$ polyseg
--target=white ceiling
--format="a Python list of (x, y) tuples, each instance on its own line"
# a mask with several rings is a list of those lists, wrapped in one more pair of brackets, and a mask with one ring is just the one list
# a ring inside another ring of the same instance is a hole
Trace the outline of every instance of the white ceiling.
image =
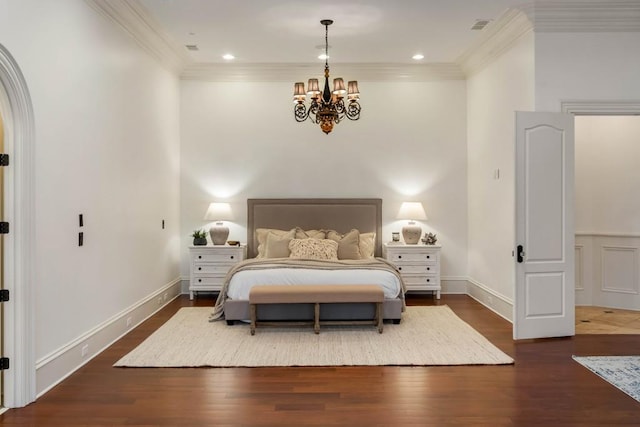
[(324, 49), (324, 28), (319, 21), (326, 18), (335, 20), (329, 28), (330, 63), (410, 64), (419, 62), (410, 58), (416, 53), (422, 53), (425, 58), (420, 63), (454, 63), (489, 27), (480, 31), (470, 29), (477, 19), (496, 19), (509, 8), (517, 7), (524, 0), (352, 0), (346, 1), (272, 0), (139, 0), (146, 10), (176, 45), (198, 45), (199, 52), (187, 51), (193, 63), (223, 63), (222, 55), (229, 52), (236, 56), (235, 64), (278, 63), (323, 63), (317, 57)]

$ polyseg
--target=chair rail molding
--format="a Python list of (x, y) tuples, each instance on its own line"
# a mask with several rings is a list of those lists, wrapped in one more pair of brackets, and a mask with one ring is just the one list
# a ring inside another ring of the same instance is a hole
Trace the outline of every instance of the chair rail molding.
[(34, 180), (35, 172), (35, 161), (34, 156), (35, 136), (34, 113), (30, 95), (26, 81), (17, 63), (7, 49), (0, 43), (0, 111), (3, 116), (5, 131), (5, 151), (10, 154), (12, 162), (5, 172), (4, 217), (11, 225), (11, 233), (4, 236), (4, 286), (11, 291), (11, 300), (4, 303), (3, 331), (4, 335), (4, 355), (10, 358), (11, 368), (4, 372), (4, 405), (10, 408), (25, 406), (36, 399), (35, 361), (35, 317), (33, 283), (35, 238)]

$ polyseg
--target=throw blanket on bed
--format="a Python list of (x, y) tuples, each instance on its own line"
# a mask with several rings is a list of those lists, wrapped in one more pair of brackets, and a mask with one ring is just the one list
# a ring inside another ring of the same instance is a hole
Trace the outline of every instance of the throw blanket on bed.
[(269, 259), (261, 258), (259, 259), (250, 259), (240, 262), (230, 269), (225, 278), (222, 289), (219, 294), (212, 313), (210, 317), (210, 321), (214, 321), (223, 319), (224, 313), (224, 303), (227, 298), (227, 290), (232, 277), (237, 272), (248, 270), (279, 269), (285, 268), (334, 270), (339, 269), (360, 269), (369, 270), (374, 269), (390, 271), (397, 276), (402, 288), (400, 295), (402, 302), (404, 312), (405, 304), (404, 295), (406, 292), (406, 287), (399, 273), (394, 265), (388, 261), (381, 258), (356, 260), (340, 260), (336, 261), (324, 260), (280, 258), (271, 258)]

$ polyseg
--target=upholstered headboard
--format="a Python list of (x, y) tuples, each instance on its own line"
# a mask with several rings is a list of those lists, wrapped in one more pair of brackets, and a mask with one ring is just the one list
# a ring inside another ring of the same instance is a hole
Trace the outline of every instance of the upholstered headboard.
[(376, 232), (375, 251), (375, 256), (381, 256), (382, 200), (378, 199), (248, 199), (248, 223), (247, 234), (248, 255), (251, 259), (257, 255), (257, 244), (254, 231), (258, 228), (272, 228), (286, 230), (299, 226), (304, 229), (332, 229), (344, 234), (354, 228), (364, 233), (369, 232)]

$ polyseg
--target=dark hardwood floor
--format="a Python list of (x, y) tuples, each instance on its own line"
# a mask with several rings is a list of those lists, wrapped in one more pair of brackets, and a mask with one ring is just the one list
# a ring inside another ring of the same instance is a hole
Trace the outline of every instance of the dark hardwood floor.
[[(213, 305), (213, 298), (202, 297), (192, 302), (185, 295), (174, 301), (156, 315), (138, 327), (34, 403), (24, 408), (11, 410), (0, 416), (1, 425), (84, 426), (129, 425), (213, 426), (250, 425), (278, 426), (331, 425), (360, 426), (400, 426), (409, 425), (432, 426), (456, 425), (511, 426), (587, 426), (640, 425), (640, 404), (572, 360), (571, 355), (640, 355), (640, 341), (636, 335), (581, 335), (571, 338), (512, 342), (511, 325), (467, 296), (444, 295), (438, 304), (447, 304), (463, 319), (516, 360), (512, 366), (408, 367), (252, 368), (113, 368), (112, 364), (137, 345), (182, 307)], [(429, 305), (437, 303), (429, 296), (409, 296), (409, 305)]]

